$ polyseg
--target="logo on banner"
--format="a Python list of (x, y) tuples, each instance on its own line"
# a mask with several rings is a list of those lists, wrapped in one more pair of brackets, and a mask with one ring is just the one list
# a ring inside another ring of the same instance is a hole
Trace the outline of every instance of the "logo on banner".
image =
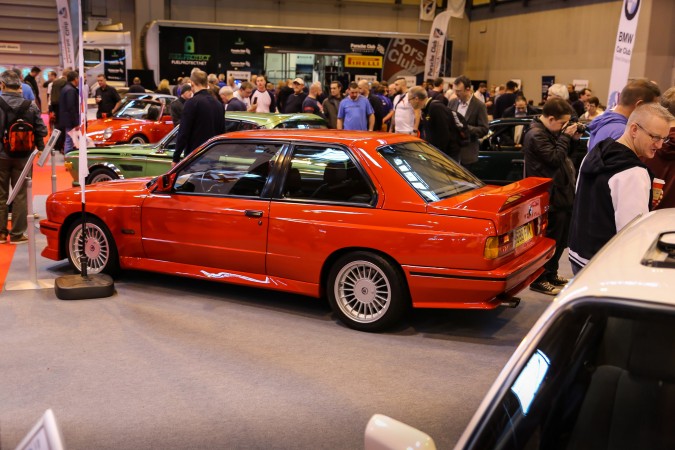
[(211, 54), (195, 54), (195, 40), (193, 36), (186, 36), (183, 41), (183, 53), (169, 53), (168, 57), (171, 61), (171, 64), (178, 65), (201, 66), (206, 66), (211, 58)]
[(624, 8), (624, 12), (626, 19), (630, 21), (631, 20), (636, 16), (639, 10), (640, 2), (640, 0), (629, 0), (625, 2)]
[(345, 58), (345, 67), (358, 68), (382, 68), (382, 64), (383, 58), (379, 56), (368, 56), (347, 54)]

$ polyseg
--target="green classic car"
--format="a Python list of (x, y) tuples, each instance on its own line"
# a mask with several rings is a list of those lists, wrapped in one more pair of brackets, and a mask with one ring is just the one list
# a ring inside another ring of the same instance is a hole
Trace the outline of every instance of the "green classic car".
[[(87, 157), (89, 174), (86, 180), (86, 184), (117, 179), (125, 179), (137, 177), (162, 175), (170, 170), (178, 127), (176, 127), (157, 144), (135, 145), (130, 144), (91, 148), (87, 148)], [(282, 128), (295, 129), (318, 128), (327, 128), (327, 122), (322, 118), (313, 114), (282, 114), (264, 113), (230, 112), (225, 115), (225, 127), (227, 132), (246, 130)], [(74, 151), (67, 154), (65, 160), (65, 168), (73, 176), (73, 186), (79, 185), (79, 172), (78, 167), (79, 151)]]
[[(505, 185), (524, 178), (524, 155), (522, 149), (522, 144), (533, 117), (523, 117), (521, 118), (504, 118), (491, 121), (489, 125), (489, 132), (481, 142), (478, 162), (464, 166), (486, 184)], [(582, 135), (579, 141), (574, 143), (569, 155), (578, 171), (582, 160), (586, 153), (589, 136), (588, 131)]]

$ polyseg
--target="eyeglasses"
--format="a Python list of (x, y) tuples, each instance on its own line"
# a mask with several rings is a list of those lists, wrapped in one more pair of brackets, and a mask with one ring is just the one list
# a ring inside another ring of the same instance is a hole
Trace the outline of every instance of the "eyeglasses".
[(640, 129), (651, 138), (652, 142), (656, 144), (660, 141), (662, 141), (664, 145), (670, 142), (670, 137), (663, 137), (649, 133), (646, 129), (639, 124), (639, 123), (635, 122), (635, 123), (639, 129)]

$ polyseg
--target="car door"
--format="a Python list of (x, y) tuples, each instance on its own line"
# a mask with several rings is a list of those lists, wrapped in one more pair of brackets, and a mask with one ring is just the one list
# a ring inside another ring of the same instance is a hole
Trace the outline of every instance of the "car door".
[(524, 155), (522, 151), (522, 146), (525, 131), (529, 123), (506, 122), (491, 125), (489, 134), (481, 144), (478, 161), (465, 167), (487, 184), (505, 185), (524, 178)]
[(252, 273), (264, 273), (269, 219), (269, 201), (265, 194), (276, 159), (284, 144), (232, 140), (214, 142), (207, 150), (194, 157), (177, 172), (175, 182), (171, 193), (151, 193), (142, 205), (142, 235), (143, 247), (147, 258), (178, 263), (202, 266), (215, 269)]

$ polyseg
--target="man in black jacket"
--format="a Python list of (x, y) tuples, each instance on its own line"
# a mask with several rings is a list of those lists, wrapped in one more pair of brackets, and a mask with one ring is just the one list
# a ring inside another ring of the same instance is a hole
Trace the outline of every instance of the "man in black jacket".
[(427, 93), (425, 89), (419, 86), (415, 86), (408, 91), (408, 99), (414, 110), (421, 110), (420, 117), (420, 127), (421, 137), (434, 146), (458, 162), (461, 145), (461, 141), (452, 111), (440, 101), (427, 97)]
[(544, 266), (545, 272), (529, 286), (531, 290), (550, 295), (557, 295), (568, 280), (558, 276), (559, 260), (567, 244), (571, 214), (574, 198), (575, 172), (573, 164), (569, 157), (570, 147), (573, 139), (579, 139), (580, 135), (577, 131), (577, 123), (569, 123), (573, 110), (567, 101), (559, 98), (547, 100), (544, 106), (542, 115), (534, 119), (525, 135), (523, 147), (525, 162), (526, 176), (552, 178), (553, 182), (550, 192), (550, 208), (548, 214), (548, 225), (546, 236), (556, 241), (556, 249), (554, 255)]
[(190, 77), (194, 96), (185, 103), (182, 114), (181, 123), (176, 139), (176, 149), (173, 156), (173, 165), (179, 162), (182, 157), (186, 156), (212, 137), (225, 132), (224, 108), (222, 103), (215, 99), (208, 88), (207, 75), (204, 71), (194, 70)]
[(65, 135), (64, 154), (73, 150), (74, 146), (70, 131), (80, 125), (80, 101), (78, 85), (79, 75), (77, 71), (72, 71), (67, 73), (66, 79), (67, 81), (60, 94), (58, 119), (60, 128), (64, 130)]
[[(27, 197), (26, 182), (12, 203), (13, 212), (11, 232), (7, 230), (8, 214), (8, 208), (6, 204), (8, 198), (10, 185), (15, 186), (28, 160), (28, 155), (16, 155), (8, 153), (0, 138), (0, 244), (6, 243), (9, 234), (11, 244), (22, 244), (28, 240), (24, 233), (27, 229)], [(0, 79), (0, 85), (2, 89), (2, 99), (11, 109), (10, 113), (5, 113), (4, 109), (0, 109), (0, 129), (3, 133), (8, 128), (10, 121), (14, 119), (13, 115), (21, 106), (24, 102), (20, 79), (12, 70), (3, 73)], [(35, 146), (41, 151), (44, 147), (44, 138), (47, 134), (47, 129), (41, 117), (41, 113), (36, 104), (31, 104), (22, 118), (33, 126), (33, 130)]]
[(670, 123), (675, 119), (664, 107), (656, 103), (646, 103), (637, 107), (630, 115), (623, 135), (616, 140), (608, 138), (600, 142), (586, 157), (581, 165), (576, 197), (574, 203), (569, 239), (570, 243), (569, 256), (575, 275), (611, 238), (636, 217), (649, 211), (652, 206), (652, 184), (654, 177), (643, 161), (652, 159), (659, 148), (669, 140)]
[(465, 76), (460, 76), (455, 79), (453, 84), (455, 93), (457, 97), (448, 103), (448, 107), (453, 110), (464, 116), (468, 128), (469, 140), (463, 144), (460, 150), (459, 161), (462, 165), (469, 165), (477, 162), (479, 153), (479, 140), (489, 133), (486, 104), (475, 98), (472, 92), (471, 81)]

